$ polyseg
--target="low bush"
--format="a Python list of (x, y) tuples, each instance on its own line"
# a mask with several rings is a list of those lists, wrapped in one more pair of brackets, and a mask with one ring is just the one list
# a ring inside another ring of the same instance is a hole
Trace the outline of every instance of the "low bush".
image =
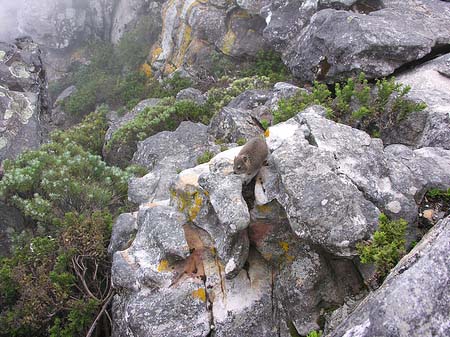
[(379, 218), (379, 229), (373, 234), (373, 238), (370, 242), (357, 245), (357, 249), (362, 263), (373, 263), (376, 268), (378, 278), (382, 280), (398, 262), (402, 256), (406, 253), (405, 238), (407, 223), (405, 220), (401, 219), (393, 221), (389, 220), (387, 216), (382, 213)]
[(363, 72), (356, 78), (349, 78), (344, 84), (336, 83), (334, 89), (334, 94), (326, 85), (315, 82), (311, 91), (301, 90), (291, 98), (280, 101), (278, 110), (274, 112), (274, 123), (285, 121), (309, 106), (316, 104), (324, 106), (327, 110), (327, 117), (336, 121), (359, 128), (369, 133), (373, 136), (380, 136), (386, 130), (394, 126), (413, 112), (422, 110), (426, 108), (425, 103), (416, 103), (405, 98), (411, 88), (395, 82), (395, 78), (377, 80), (374, 86), (369, 84)]
[(125, 171), (106, 165), (99, 155), (106, 128), (105, 108), (85, 118), (82, 124), (73, 129), (53, 134), (51, 142), (34, 151), (23, 152), (15, 161), (4, 161), (4, 175), (0, 183), (0, 199), (21, 211), (26, 218), (29, 230), (16, 238), (11, 256), (0, 259), (0, 336), (85, 336), (98, 315), (108, 327), (108, 322), (101, 309), (112, 297), (110, 278), (110, 264), (107, 254), (107, 249), (113, 218), (120, 213), (129, 209), (127, 198), (127, 183), (134, 169)]

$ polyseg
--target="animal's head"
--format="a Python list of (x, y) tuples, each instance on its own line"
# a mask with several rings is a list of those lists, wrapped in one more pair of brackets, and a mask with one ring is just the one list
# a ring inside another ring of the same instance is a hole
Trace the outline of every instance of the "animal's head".
[(235, 174), (242, 174), (247, 172), (250, 164), (250, 159), (248, 155), (239, 155), (234, 158), (234, 165), (233, 169)]

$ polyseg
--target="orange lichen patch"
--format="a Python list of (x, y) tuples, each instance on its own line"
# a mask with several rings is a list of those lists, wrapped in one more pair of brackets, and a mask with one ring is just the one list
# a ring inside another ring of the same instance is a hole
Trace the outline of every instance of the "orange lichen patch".
[(155, 202), (147, 202), (149, 203), (145, 203), (141, 205), (141, 207), (154, 208), (152, 207), (160, 206), (160, 204)]
[(162, 260), (161, 260), (157, 268), (158, 272), (163, 272), (168, 270), (169, 268), (169, 261), (164, 259)]
[(266, 137), (266, 138), (270, 136), (270, 132), (269, 129), (266, 129), (264, 133), (264, 137)]
[(155, 46), (151, 52), (151, 63), (155, 62), (161, 54), (163, 51), (163, 49), (158, 45), (159, 46)]
[(167, 75), (168, 75), (176, 71), (176, 67), (172, 64), (167, 63), (164, 68), (164, 74)]
[(192, 296), (195, 298), (199, 299), (204, 302), (206, 302), (206, 292), (205, 288), (199, 288), (199, 289), (192, 292)]
[(224, 54), (229, 55), (230, 55), (237, 37), (235, 33), (230, 29), (229, 29), (226, 34), (223, 40), (222, 47), (221, 49)]
[(150, 65), (146, 63), (144, 63), (140, 68), (141, 72), (144, 73), (147, 78), (153, 77), (152, 76), (152, 70)]
[(182, 38), (177, 56), (174, 63), (175, 63), (178, 68), (182, 65), (187, 51), (192, 39), (191, 36), (192, 29), (190, 26), (186, 25), (185, 26)]

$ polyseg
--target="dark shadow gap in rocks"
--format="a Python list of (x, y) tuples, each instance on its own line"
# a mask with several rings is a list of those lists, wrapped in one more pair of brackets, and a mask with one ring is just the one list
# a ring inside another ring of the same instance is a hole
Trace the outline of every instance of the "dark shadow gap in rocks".
[(416, 242), (419, 242), (428, 231), (440, 220), (445, 218), (450, 215), (450, 189), (446, 193), (444, 189), (440, 192), (436, 189), (429, 189), (425, 194), (419, 204), (418, 209), (419, 212), (418, 217), (417, 225), (418, 229), (418, 234)]
[(352, 11), (361, 14), (367, 14), (386, 8), (381, 0), (363, 0), (355, 3), (351, 6), (350, 7), (350, 11)]
[(438, 57), (446, 54), (450, 54), (450, 43), (448, 44), (439, 44), (435, 46), (431, 49), (430, 53), (421, 58), (404, 64), (395, 70), (392, 76), (396, 76), (417, 67), (418, 66), (434, 59)]
[(360, 14), (367, 14), (386, 8), (381, 0), (360, 0), (349, 6), (344, 4), (340, 1), (335, 1), (324, 3), (320, 3), (317, 10), (329, 9), (340, 10), (351, 11)]

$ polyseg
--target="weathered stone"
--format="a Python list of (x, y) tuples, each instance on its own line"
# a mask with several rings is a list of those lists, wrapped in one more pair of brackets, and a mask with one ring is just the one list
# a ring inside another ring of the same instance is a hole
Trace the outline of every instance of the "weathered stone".
[[(394, 145), (384, 149), (381, 140), (372, 139), (364, 132), (333, 122), (322, 117), (324, 110), (313, 107), (294, 118), (269, 129), (270, 135), (267, 145), (273, 150), (271, 162), (280, 177), (280, 187), (277, 198), (286, 210), (292, 228), (299, 237), (316, 243), (336, 255), (350, 256), (355, 254), (354, 247), (358, 241), (370, 236), (376, 228), (380, 210), (395, 218), (403, 218), (409, 222), (412, 230), (417, 219), (417, 203), (429, 188), (448, 188), (450, 181), (450, 151), (438, 148), (425, 148), (413, 151), (404, 146)], [(274, 196), (266, 192), (266, 200), (273, 200)]]
[(193, 88), (186, 88), (177, 93), (176, 98), (178, 100), (190, 100), (194, 102), (199, 105), (203, 105), (206, 101), (206, 99), (202, 92), (200, 90)]
[(257, 121), (254, 120), (249, 110), (235, 109), (226, 107), (214, 116), (210, 123), (208, 133), (214, 137), (214, 138), (223, 140), (226, 142), (236, 142), (240, 139), (249, 139), (262, 133), (263, 130)]
[[(170, 185), (177, 176), (180, 170), (195, 166), (197, 163), (197, 159), (207, 151), (217, 151), (218, 146), (208, 143), (207, 126), (199, 123), (186, 122), (182, 122), (175, 132), (164, 131), (150, 137), (143, 141), (138, 143), (138, 149), (133, 158), (133, 163), (141, 165), (150, 170), (154, 179), (158, 183), (154, 193), (148, 196), (150, 200), (161, 200), (169, 198), (169, 189)], [(147, 177), (147, 186), (153, 186), (151, 179)]]
[(401, 260), (397, 266), (393, 269), (381, 287), (367, 297), (346, 320), (327, 336), (349, 336), (353, 335), (364, 336), (386, 336), (390, 335), (403, 336), (448, 336), (450, 332), (448, 313), (450, 309), (450, 294), (448, 290), (450, 283), (450, 257), (448, 253), (450, 249), (450, 218), (446, 218), (437, 224), (411, 252)]
[(383, 136), (383, 141), (387, 144), (397, 144), (399, 143), (415, 147), (425, 147), (430, 146), (450, 149), (450, 94), (450, 77), (445, 75), (446, 70), (450, 69), (450, 54), (446, 54), (406, 72), (397, 77), (398, 82), (411, 86), (411, 90), (407, 97), (416, 101), (421, 101), (427, 103), (427, 108), (423, 111), (412, 114), (404, 121), (395, 126), (389, 133)]
[(252, 110), (264, 104), (268, 99), (268, 94), (269, 94), (268, 90), (246, 90), (231, 101), (227, 106), (227, 108), (241, 109), (246, 110)]
[(41, 58), (41, 52), (37, 45), (28, 38), (16, 39), (15, 44), (1, 44), (0, 48), (3, 52), (3, 57), (0, 62), (0, 162), (6, 158), (10, 159), (15, 157), (26, 149), (36, 149), (41, 143), (44, 137), (43, 121), (46, 117), (47, 107), (46, 80)]
[(264, 35), (279, 51), (283, 52), (283, 58), (295, 76), (304, 81), (324, 80), (330, 83), (345, 79), (363, 70), (369, 78), (387, 76), (403, 65), (422, 58), (450, 41), (450, 29), (448, 25), (449, 8), (447, 4), (441, 1), (374, 1), (370, 2), (364, 1), (298, 1), (285, 0), (274, 2), (262, 9), (262, 14), (266, 19), (267, 26), (264, 30)]
[(137, 218), (136, 214), (128, 213), (124, 213), (119, 215), (115, 221), (113, 226), (110, 243), (108, 247), (108, 254), (112, 255), (117, 251), (121, 251), (127, 249), (130, 245), (138, 229), (137, 224)]

